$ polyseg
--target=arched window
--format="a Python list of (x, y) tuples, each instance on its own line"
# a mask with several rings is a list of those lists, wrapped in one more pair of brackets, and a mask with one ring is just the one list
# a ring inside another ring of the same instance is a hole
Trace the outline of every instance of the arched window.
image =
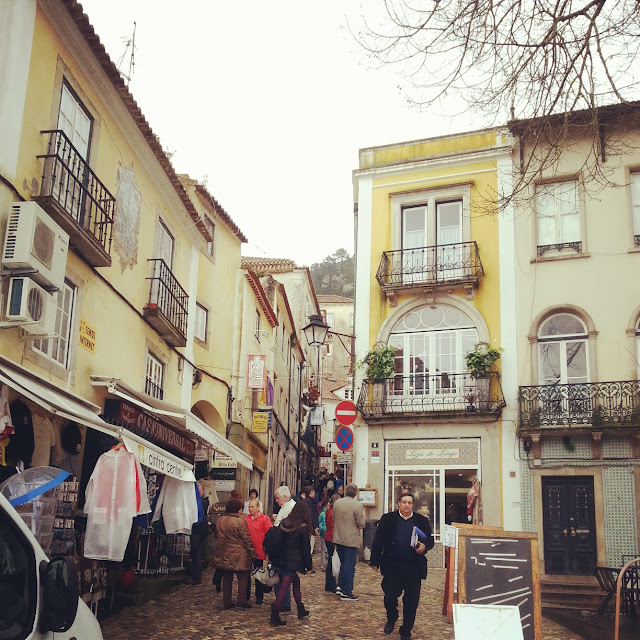
[(560, 313), (548, 317), (540, 326), (538, 332), (539, 382), (543, 385), (580, 383), (589, 382), (588, 351), (588, 333), (585, 325), (581, 319), (574, 315), (566, 313)]
[(395, 371), (392, 394), (397, 395), (435, 395), (455, 392), (456, 375), (466, 372), (465, 355), (478, 341), (478, 332), (472, 320), (464, 313), (455, 307), (444, 304), (419, 307), (404, 315), (393, 328), (387, 343), (395, 348)]

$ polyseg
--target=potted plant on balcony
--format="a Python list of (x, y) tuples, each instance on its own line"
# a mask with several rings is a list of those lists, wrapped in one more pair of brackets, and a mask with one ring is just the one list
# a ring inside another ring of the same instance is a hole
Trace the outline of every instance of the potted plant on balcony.
[(494, 365), (501, 356), (502, 348), (496, 347), (492, 347), (486, 340), (476, 343), (473, 350), (468, 351), (465, 356), (467, 370), (471, 375), (471, 379), (475, 381), (469, 385), (470, 389), (467, 395), (467, 399), (469, 403), (469, 409), (474, 411), (478, 408), (482, 408), (485, 404), (489, 408), (490, 400), (490, 373)]
[(395, 348), (387, 345), (383, 342), (378, 342), (366, 353), (364, 357), (358, 364), (365, 369), (366, 378), (370, 383), (370, 390), (371, 392), (370, 403), (374, 414), (381, 414), (384, 405), (385, 391), (385, 381), (394, 375), (394, 358)]

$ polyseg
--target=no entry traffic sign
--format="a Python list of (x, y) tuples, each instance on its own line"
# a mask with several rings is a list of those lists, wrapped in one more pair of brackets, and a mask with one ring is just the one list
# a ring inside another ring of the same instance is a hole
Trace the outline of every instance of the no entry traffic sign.
[(357, 409), (354, 403), (348, 400), (343, 400), (337, 404), (335, 411), (335, 419), (342, 425), (348, 426), (354, 423), (357, 417)]
[(342, 426), (336, 433), (336, 444), (338, 448), (342, 451), (347, 451), (352, 447), (353, 443), (353, 431), (347, 426)]

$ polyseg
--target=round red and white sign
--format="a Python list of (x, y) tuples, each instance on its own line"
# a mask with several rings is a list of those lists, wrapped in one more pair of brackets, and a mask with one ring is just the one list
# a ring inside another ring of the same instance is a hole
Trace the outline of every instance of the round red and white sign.
[(344, 400), (339, 402), (335, 410), (335, 419), (342, 425), (348, 426), (354, 423), (357, 417), (357, 409), (354, 403), (349, 400)]

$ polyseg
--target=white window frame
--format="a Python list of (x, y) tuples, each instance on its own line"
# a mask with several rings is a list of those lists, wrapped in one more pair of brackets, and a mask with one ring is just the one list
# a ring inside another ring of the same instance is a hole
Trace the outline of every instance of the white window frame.
[(333, 312), (326, 312), (326, 322), (329, 327), (335, 326), (334, 325), (335, 318)]
[(470, 232), (470, 183), (460, 184), (420, 190), (410, 193), (391, 195), (392, 205), (393, 233), (392, 246), (393, 251), (402, 249), (402, 229), (403, 219), (402, 210), (407, 207), (425, 206), (427, 219), (426, 246), (436, 246), (436, 214), (437, 204), (458, 200), (462, 200), (462, 243), (471, 241)]
[[(62, 85), (58, 117), (57, 127), (65, 133), (75, 148), (85, 161), (88, 161), (91, 147), (91, 142), (92, 126), (93, 120), (89, 112), (76, 95), (66, 81), (63, 81)], [(82, 129), (86, 129), (86, 135), (84, 135)]]
[[(32, 349), (45, 358), (67, 369), (69, 368), (69, 358), (71, 342), (71, 335), (74, 317), (76, 294), (76, 287), (65, 281), (62, 288), (56, 294), (57, 309), (53, 337), (43, 339), (33, 340)], [(60, 353), (61, 345), (59, 341), (63, 341), (62, 354)], [(65, 305), (68, 300), (69, 305)]]
[(213, 258), (215, 258), (215, 248), (216, 250), (215, 241), (215, 234), (216, 226), (213, 220), (206, 215), (204, 218), (204, 223), (212, 239), (212, 240), (207, 242), (207, 253)]
[(209, 321), (208, 316), (209, 312), (207, 308), (197, 302), (194, 317), (194, 337), (204, 343), (207, 343)]
[[(538, 249), (537, 254), (541, 256), (552, 250), (572, 251), (577, 254), (585, 251), (584, 240), (585, 236), (583, 226), (579, 184), (576, 178), (535, 184), (535, 207), (536, 241)], [(574, 205), (571, 212), (562, 212), (560, 205), (562, 199), (553, 193), (572, 184), (573, 185)], [(552, 237), (542, 239), (540, 226), (543, 219), (553, 219), (555, 227)], [(551, 197), (555, 207), (549, 208), (552, 215), (541, 216), (541, 208), (540, 199), (543, 193)], [(577, 238), (563, 231), (563, 221), (571, 216), (575, 216), (577, 231)], [(562, 245), (577, 245), (572, 247)]]
[(351, 386), (344, 387), (344, 391), (343, 396), (345, 400), (352, 400), (353, 398), (353, 390)]
[(255, 322), (254, 331), (254, 335), (257, 341), (260, 342), (260, 333), (261, 317), (260, 310), (256, 308)]
[(333, 355), (333, 344), (330, 342), (325, 342), (326, 351), (325, 352), (325, 356), (328, 357), (332, 357)]
[(634, 246), (640, 247), (640, 172), (632, 172), (630, 175), (630, 191), (631, 203), (632, 225), (634, 240)]
[[(148, 395), (157, 399), (162, 399), (164, 391), (164, 378), (165, 366), (164, 362), (154, 355), (151, 351), (147, 351), (145, 367), (145, 383), (144, 390)], [(149, 382), (153, 387), (148, 386)]]
[[(583, 320), (573, 313), (563, 312), (554, 314), (545, 318), (538, 328), (537, 343), (538, 371), (538, 384), (543, 385), (550, 385), (554, 382), (544, 382), (542, 377), (544, 369), (542, 362), (542, 352), (543, 346), (552, 343), (556, 343), (560, 345), (559, 352), (560, 376), (556, 384), (569, 384), (567, 365), (567, 345), (581, 343), (585, 345), (585, 351), (586, 381), (583, 383), (590, 383), (590, 368), (588, 331)], [(552, 336), (540, 336), (540, 330), (545, 323), (556, 317), (565, 315), (573, 318), (579, 322), (584, 329), (584, 333), (574, 334), (560, 334)]]

